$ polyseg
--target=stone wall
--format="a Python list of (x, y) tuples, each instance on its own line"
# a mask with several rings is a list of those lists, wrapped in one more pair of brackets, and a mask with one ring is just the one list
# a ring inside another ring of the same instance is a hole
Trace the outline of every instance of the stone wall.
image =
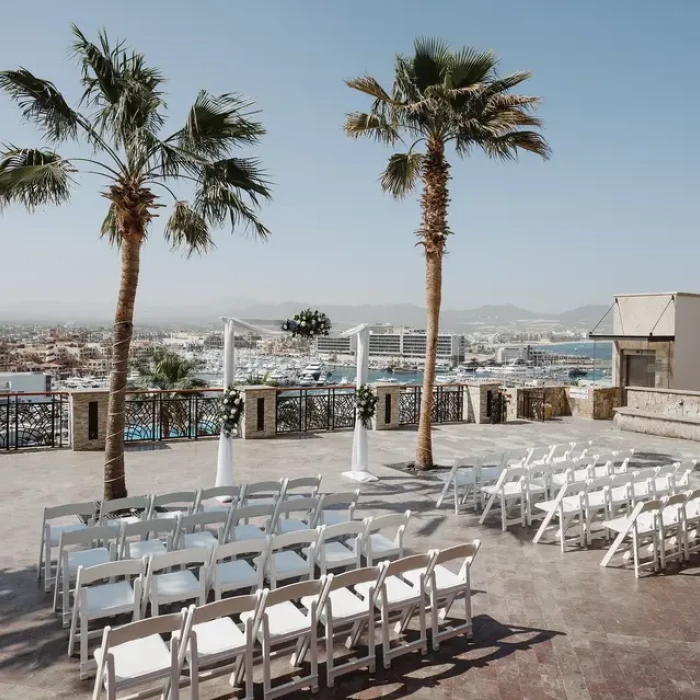
[(570, 413), (573, 416), (597, 420), (611, 420), (614, 416), (614, 411), (621, 403), (621, 390), (617, 387), (592, 387), (567, 387), (566, 390)]
[(250, 385), (242, 387), (237, 387), (244, 395), (244, 412), (242, 418), (241, 433), (242, 439), (253, 439), (270, 438), (276, 436), (276, 417), (277, 411), (276, 407), (277, 389), (266, 385)]
[(468, 382), (463, 385), (462, 420), (467, 422), (480, 424), (491, 423), (491, 417), (489, 414), (489, 392), (491, 392), (492, 400), (500, 389), (500, 382)]
[(393, 383), (377, 383), (372, 385), (375, 390), (378, 399), (376, 409), (376, 414), (374, 420), (374, 429), (379, 431), (382, 430), (395, 430), (400, 428), (400, 406), (401, 386)]
[[(105, 446), (107, 415), (109, 392), (104, 390), (101, 391), (71, 391), (70, 396), (70, 424), (71, 446), (74, 451), (104, 450)], [(90, 425), (92, 412), (93, 426)]]

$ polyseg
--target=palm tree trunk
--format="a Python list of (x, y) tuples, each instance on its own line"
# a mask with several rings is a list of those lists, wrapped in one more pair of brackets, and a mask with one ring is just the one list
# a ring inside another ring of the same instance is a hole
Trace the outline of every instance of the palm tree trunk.
[(106, 436), (106, 448), (104, 474), (104, 500), (110, 500), (127, 496), (125, 477), (124, 458), (124, 441), (126, 390), (130, 344), (132, 339), (134, 306), (138, 283), (140, 260), (140, 249), (143, 238), (143, 230), (135, 231), (124, 232), (121, 241), (121, 277), (115, 318), (113, 338), (113, 364), (111, 373)]
[(426, 262), (426, 354), (415, 463), (416, 469), (429, 469), (433, 467), (432, 436), (431, 432), (433, 417), (435, 373), (442, 285), (442, 261), (447, 233), (447, 218), (448, 192), (447, 187), (449, 166), (444, 158), (444, 143), (431, 139), (428, 143), (427, 152), (423, 167), (423, 175), (424, 187), (421, 199), (422, 213), (422, 225), (419, 235), (425, 248)]

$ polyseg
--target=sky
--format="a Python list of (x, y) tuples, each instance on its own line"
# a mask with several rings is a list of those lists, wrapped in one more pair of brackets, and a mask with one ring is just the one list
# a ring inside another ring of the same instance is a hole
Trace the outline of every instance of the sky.
[[(397, 202), (381, 192), (377, 178), (392, 150), (375, 142), (348, 140), (341, 128), (345, 112), (369, 108), (369, 98), (346, 87), (343, 81), (367, 72), (389, 86), (395, 54), (410, 52), (416, 36), (439, 36), (455, 48), (465, 45), (494, 50), (501, 58), (499, 72), (532, 71), (525, 91), (542, 97), (540, 112), (553, 155), (548, 163), (526, 153), (518, 163), (493, 162), (478, 154), (462, 161), (452, 152), (449, 253), (444, 262), (443, 305), (454, 309), (509, 302), (535, 311), (558, 312), (584, 304), (609, 302), (614, 293), (653, 291), (699, 291), (698, 187), (700, 90), (696, 76), (700, 58), (700, 1), (604, 0), (570, 1), (362, 0), (346, 3), (317, 0), (170, 0), (166, 2), (71, 0), (34, 0), (5, 7), (0, 69), (23, 66), (52, 81), (73, 100), (79, 95), (78, 70), (68, 54), (71, 21), (93, 39), (101, 26), (142, 53), (167, 76), (170, 130), (179, 127), (199, 90), (242, 93), (255, 99), (267, 133), (260, 144), (244, 153), (261, 159), (274, 185), (274, 199), (260, 214), (272, 234), (265, 245), (226, 230), (215, 231), (216, 249), (204, 257), (186, 259), (170, 250), (162, 237), (163, 219), (155, 221), (143, 252), (137, 310), (148, 306), (171, 307), (246, 299), (265, 302), (424, 304), (424, 261), (413, 234), (421, 222), (417, 195)], [(97, 235), (107, 207), (97, 179), (84, 178), (69, 204), (32, 213), (10, 208), (0, 216), (0, 304), (53, 302), (71, 309), (87, 304), (113, 309), (119, 277), (118, 253)], [(0, 97), (0, 141), (26, 146), (39, 145), (39, 136), (4, 95)], [(76, 151), (63, 145), (62, 156)]]

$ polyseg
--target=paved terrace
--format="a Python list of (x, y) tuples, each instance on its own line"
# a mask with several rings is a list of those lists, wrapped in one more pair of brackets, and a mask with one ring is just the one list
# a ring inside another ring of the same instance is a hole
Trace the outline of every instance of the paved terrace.
[[(632, 570), (600, 569), (601, 549), (560, 553), (558, 545), (532, 545), (533, 530), (510, 529), (502, 534), (496, 517), (490, 526), (480, 527), (474, 514), (455, 516), (448, 506), (435, 510), (438, 485), (431, 476), (413, 477), (390, 466), (413, 458), (414, 432), (370, 433), (370, 464), (382, 481), (366, 487), (360, 509), (361, 516), (409, 508), (413, 511), (406, 544), (414, 552), (480, 537), (483, 543), (473, 570), (475, 628), (473, 644), (456, 637), (426, 658), (414, 653), (395, 660), (391, 670), (348, 675), (332, 692), (322, 687), (318, 697), (304, 692), (293, 697), (346, 698), (466, 698), (606, 700), (700, 697), (700, 619), (698, 565), (635, 581)], [(0, 453), (1, 502), (0, 521), (0, 700), (89, 699), (93, 681), (79, 682), (77, 660), (66, 658), (67, 634), (50, 610), (49, 597), (37, 590), (35, 570), (42, 505), (99, 498), (103, 454), (47, 451), (21, 454)], [(609, 423), (568, 419), (544, 424), (524, 423), (495, 426), (455, 425), (435, 430), (436, 457), (444, 464), (465, 453), (591, 439), (604, 446), (636, 447), (640, 462), (700, 456), (700, 446), (684, 441), (617, 433)], [(237, 480), (255, 480), (322, 472), (325, 491), (348, 489), (339, 474), (348, 467), (352, 436), (350, 432), (263, 441), (235, 442)], [(217, 441), (201, 441), (130, 448), (128, 456), (128, 483), (131, 494), (211, 485), (215, 471)], [(202, 698), (233, 696), (225, 678), (201, 685)]]

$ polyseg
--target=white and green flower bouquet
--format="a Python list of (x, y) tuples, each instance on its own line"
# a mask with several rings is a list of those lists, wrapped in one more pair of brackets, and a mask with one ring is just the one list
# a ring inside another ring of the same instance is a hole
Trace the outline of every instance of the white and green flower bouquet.
[(244, 401), (242, 393), (236, 389), (230, 387), (224, 390), (221, 399), (219, 412), (219, 416), (221, 423), (221, 429), (226, 437), (232, 437), (237, 431), (244, 409)]
[(294, 315), (293, 319), (286, 320), (282, 325), (282, 330), (291, 333), (293, 337), (300, 337), (311, 338), (322, 335), (328, 335), (331, 328), (331, 322), (325, 313), (316, 310), (306, 309)]
[(368, 385), (362, 385), (355, 391), (355, 401), (356, 413), (365, 428), (370, 428), (372, 420), (376, 413), (376, 408), (378, 399), (372, 388)]

